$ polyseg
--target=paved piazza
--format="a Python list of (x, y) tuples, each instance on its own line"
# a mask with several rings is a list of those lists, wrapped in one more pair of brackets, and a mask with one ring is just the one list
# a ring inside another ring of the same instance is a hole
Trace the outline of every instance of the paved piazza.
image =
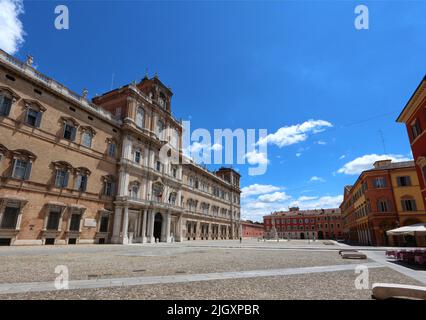
[[(384, 248), (356, 247), (368, 255), (368, 260), (343, 260), (337, 252), (347, 246), (328, 241), (318, 241), (314, 243), (303, 240), (259, 242), (255, 240), (244, 240), (242, 244), (235, 240), (229, 241), (196, 241), (180, 243), (132, 245), (98, 245), (19, 247), (0, 247), (0, 299), (371, 299), (371, 289), (355, 289), (355, 279), (359, 276), (354, 272), (357, 265), (362, 264), (368, 267), (370, 285), (375, 282), (386, 282), (422, 285), (426, 284), (426, 271), (411, 269), (385, 261)], [(55, 290), (54, 281), (57, 276), (54, 268), (59, 265), (66, 265), (69, 271), (69, 290)]]

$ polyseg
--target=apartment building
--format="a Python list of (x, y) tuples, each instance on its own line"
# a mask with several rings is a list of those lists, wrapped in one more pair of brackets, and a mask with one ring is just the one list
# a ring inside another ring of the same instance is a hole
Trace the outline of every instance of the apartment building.
[(391, 244), (387, 236), (386, 231), (400, 226), (404, 226), (426, 221), (426, 213), (421, 193), (420, 184), (416, 172), (416, 168), (413, 161), (398, 162), (394, 163), (390, 160), (382, 160), (374, 163), (374, 167), (361, 173), (354, 185), (344, 187), (344, 199), (340, 207), (343, 215), (345, 239), (349, 242), (367, 245), (387, 245)]

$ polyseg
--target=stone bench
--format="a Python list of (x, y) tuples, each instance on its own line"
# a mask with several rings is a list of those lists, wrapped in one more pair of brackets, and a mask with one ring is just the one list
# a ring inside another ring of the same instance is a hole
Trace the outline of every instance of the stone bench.
[(349, 252), (343, 252), (341, 253), (341, 257), (344, 259), (367, 259), (367, 256), (363, 253), (361, 253), (356, 251), (353, 251)]
[(394, 298), (400, 298), (420, 300), (426, 300), (426, 287), (410, 285), (399, 284), (383, 283), (374, 283), (372, 286), (372, 297), (375, 299), (382, 300)]
[(353, 249), (341, 249), (343, 250), (339, 250), (339, 255), (342, 255), (342, 253), (353, 252), (358, 252), (357, 250)]

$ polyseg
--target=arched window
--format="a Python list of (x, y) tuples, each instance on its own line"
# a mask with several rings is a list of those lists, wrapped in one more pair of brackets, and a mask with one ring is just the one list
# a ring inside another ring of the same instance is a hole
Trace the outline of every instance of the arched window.
[(63, 138), (70, 141), (75, 141), (78, 125), (78, 124), (74, 119), (70, 118), (62, 118), (63, 124)]
[(76, 172), (75, 189), (81, 192), (86, 192), (87, 188), (88, 180), (88, 178), (91, 173), (89, 169), (82, 167), (80, 167), (75, 169)]
[(81, 140), (81, 144), (86, 147), (91, 148), (94, 135), (95, 135), (95, 131), (90, 127), (81, 127), (82, 135)]
[(69, 176), (73, 168), (72, 167), (68, 162), (62, 161), (56, 161), (52, 163), (55, 169), (55, 180), (54, 184), (56, 188), (65, 188), (68, 186)]
[(169, 203), (173, 205), (175, 205), (176, 204), (177, 194), (176, 192), (171, 192), (169, 195)]
[(145, 113), (143, 108), (142, 107), (138, 107), (136, 115), (136, 126), (140, 128), (144, 128), (144, 115)]

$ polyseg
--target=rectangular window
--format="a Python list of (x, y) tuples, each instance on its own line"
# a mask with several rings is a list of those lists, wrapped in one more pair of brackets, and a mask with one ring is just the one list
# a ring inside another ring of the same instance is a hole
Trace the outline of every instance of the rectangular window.
[(414, 140), (415, 138), (421, 134), (421, 129), (420, 124), (418, 120), (417, 118), (411, 126), (412, 139)]
[(28, 107), (26, 119), (26, 124), (27, 124), (34, 127), (39, 127), (40, 125), (42, 113), (34, 109)]
[(56, 172), (55, 183), (55, 187), (59, 188), (63, 188), (67, 187), (68, 183), (68, 177), (69, 175), (67, 170), (57, 170)]
[(386, 187), (386, 178), (382, 177), (381, 177), (374, 179), (374, 184), (376, 188), (382, 188)]
[(75, 140), (76, 130), (77, 129), (73, 126), (69, 124), (65, 124), (64, 129), (64, 133), (63, 138), (68, 140), (73, 141)]
[(106, 182), (105, 183), (105, 195), (110, 197), (113, 196), (114, 192), (114, 182), (108, 181)]
[(105, 215), (101, 217), (100, 226), (99, 232), (108, 232), (108, 229), (109, 217)]
[(141, 158), (141, 152), (139, 151), (135, 151), (135, 157), (134, 161), (139, 164), (140, 164)]
[(17, 159), (14, 161), (14, 165), (12, 175), (13, 178), (24, 180), (28, 180), (31, 172), (31, 162)]
[(409, 186), (411, 185), (411, 181), (410, 176), (400, 176), (402, 177), (397, 177), (397, 182), (398, 186)]
[(58, 230), (61, 213), (60, 209), (54, 209), (56, 210), (51, 210), (49, 214), (46, 229), (49, 230)]
[(381, 212), (388, 212), (388, 205), (387, 201), (383, 200), (379, 200), (381, 201), (378, 201), (378, 211)]
[(6, 207), (4, 212), (3, 215), (0, 227), (0, 229), (16, 229), (16, 225), (19, 213), (19, 208), (13, 207)]
[(116, 145), (114, 143), (110, 143), (108, 146), (108, 156), (113, 157), (115, 157), (116, 153)]
[(417, 209), (416, 207), (416, 203), (414, 199), (406, 199), (408, 200), (403, 200), (401, 201), (402, 207), (404, 211), (416, 211)]
[(72, 231), (79, 231), (80, 229), (81, 214), (72, 214), (70, 222), (70, 226), (69, 230)]
[(12, 103), (12, 101), (10, 98), (3, 95), (1, 95), (0, 98), (0, 116), (7, 116), (9, 115)]
[(162, 162), (158, 161), (156, 163), (156, 169), (157, 171), (161, 171), (161, 163)]
[(82, 192), (85, 192), (87, 188), (87, 176), (85, 175), (79, 175), (77, 176), (76, 185), (76, 189)]
[(82, 136), (82, 144), (86, 147), (90, 148), (92, 145), (92, 134), (89, 132), (84, 132)]

